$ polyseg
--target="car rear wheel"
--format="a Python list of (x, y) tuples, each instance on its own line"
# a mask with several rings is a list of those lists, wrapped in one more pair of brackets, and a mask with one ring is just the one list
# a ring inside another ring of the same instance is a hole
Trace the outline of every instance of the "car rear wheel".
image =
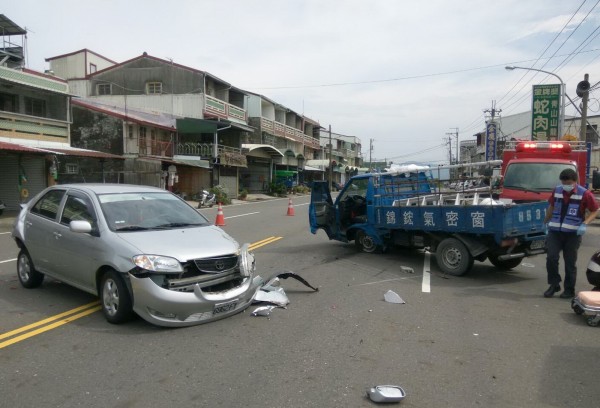
[(463, 275), (469, 271), (473, 265), (474, 260), (467, 248), (461, 241), (455, 238), (446, 238), (439, 243), (436, 250), (436, 258), (439, 268), (448, 275), (459, 276)]
[(101, 288), (100, 295), (102, 303), (102, 307), (103, 313), (107, 321), (113, 324), (119, 324), (130, 320), (133, 314), (131, 297), (127, 288), (121, 276), (115, 270), (110, 270), (103, 275), (101, 281)]
[(22, 248), (18, 255), (17, 262), (17, 272), (18, 278), (22, 286), (26, 288), (34, 288), (40, 286), (44, 279), (44, 275), (36, 270), (31, 259), (31, 258), (26, 249)]

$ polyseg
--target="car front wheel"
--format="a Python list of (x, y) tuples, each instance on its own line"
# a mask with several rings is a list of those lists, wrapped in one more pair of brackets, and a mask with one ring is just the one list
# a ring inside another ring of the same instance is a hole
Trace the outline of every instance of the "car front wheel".
[(26, 288), (34, 288), (40, 286), (44, 279), (44, 275), (36, 270), (31, 259), (31, 258), (26, 249), (22, 248), (18, 255), (17, 262), (17, 270), (18, 278), (22, 286)]
[(133, 314), (131, 297), (127, 288), (121, 276), (115, 270), (110, 270), (103, 275), (101, 282), (101, 287), (100, 296), (102, 303), (103, 314), (108, 322), (114, 324), (119, 324), (130, 320)]

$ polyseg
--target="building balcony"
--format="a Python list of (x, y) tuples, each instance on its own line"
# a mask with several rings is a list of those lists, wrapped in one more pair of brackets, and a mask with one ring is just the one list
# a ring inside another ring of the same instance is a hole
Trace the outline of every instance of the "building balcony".
[[(176, 154), (179, 156), (191, 156), (198, 157), (202, 159), (214, 159), (214, 144), (210, 143), (189, 142), (177, 143)], [(222, 164), (240, 167), (247, 167), (247, 161), (246, 156), (242, 153), (241, 148), (238, 148), (217, 144), (217, 156)]]
[(64, 121), (57, 120), (26, 115), (4, 111), (0, 111), (0, 136), (14, 138), (28, 139), (30, 140), (35, 139), (54, 140), (62, 142), (67, 142), (69, 138), (69, 124)]
[(267, 118), (261, 117), (260, 124), (261, 130), (272, 135), (277, 136), (300, 143), (315, 149), (319, 149), (320, 145), (318, 139), (312, 137), (305, 134), (300, 130), (273, 120)]
[(243, 109), (206, 94), (205, 99), (203, 112), (205, 116), (215, 116), (219, 118), (246, 123), (247, 119), (247, 112)]

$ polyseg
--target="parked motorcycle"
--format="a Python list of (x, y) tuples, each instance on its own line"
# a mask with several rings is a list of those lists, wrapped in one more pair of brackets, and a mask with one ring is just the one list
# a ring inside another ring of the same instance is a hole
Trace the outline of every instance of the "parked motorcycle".
[(201, 208), (205, 206), (212, 207), (213, 207), (216, 201), (216, 195), (207, 191), (203, 189), (199, 194), (198, 207), (199, 208)]
[(4, 203), (2, 203), (4, 202), (0, 200), (0, 214), (1, 216), (3, 212), (6, 207)]

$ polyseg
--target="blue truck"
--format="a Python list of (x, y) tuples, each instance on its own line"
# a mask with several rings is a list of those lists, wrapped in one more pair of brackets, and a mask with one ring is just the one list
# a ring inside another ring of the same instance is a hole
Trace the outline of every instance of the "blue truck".
[(490, 191), (469, 191), (451, 192), (437, 187), (429, 172), (423, 169), (400, 170), (395, 172), (365, 174), (351, 177), (333, 202), (327, 182), (315, 182), (312, 189), (309, 216), (311, 232), (315, 235), (319, 229), (323, 229), (331, 241), (354, 242), (358, 249), (365, 252), (375, 252), (384, 251), (394, 246), (417, 248), (426, 248), (435, 255), (439, 268), (446, 274), (459, 276), (468, 272), (476, 260), (483, 262), (487, 259), (499, 269), (510, 269), (518, 266), (525, 257), (545, 253), (545, 236), (544, 219), (547, 203), (504, 204), (493, 199)]

